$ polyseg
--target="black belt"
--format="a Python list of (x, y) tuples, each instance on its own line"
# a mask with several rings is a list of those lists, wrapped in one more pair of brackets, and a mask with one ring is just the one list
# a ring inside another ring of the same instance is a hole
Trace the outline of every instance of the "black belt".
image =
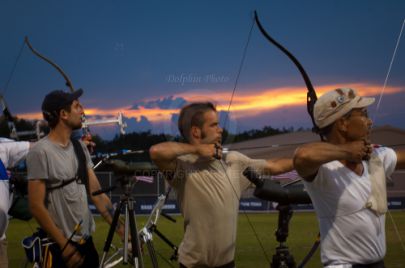
[(356, 268), (385, 268), (384, 261), (382, 260), (374, 263), (366, 264), (355, 264), (351, 267)]
[[(232, 261), (228, 263), (220, 266), (212, 267), (213, 268), (235, 268), (235, 263), (236, 262)], [(187, 266), (186, 266), (181, 263), (180, 264), (180, 268), (187, 268)]]

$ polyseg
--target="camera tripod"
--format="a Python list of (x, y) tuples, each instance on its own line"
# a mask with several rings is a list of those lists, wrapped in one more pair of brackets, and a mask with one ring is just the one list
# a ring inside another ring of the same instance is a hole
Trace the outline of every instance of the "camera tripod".
[[(111, 260), (115, 255), (106, 260), (110, 248), (114, 233), (118, 225), (120, 214), (123, 209), (125, 213), (125, 223), (123, 256), (122, 258), (123, 264), (131, 263), (134, 267), (139, 268), (143, 268), (143, 263), (138, 234), (135, 220), (134, 201), (133, 197), (131, 195), (133, 189), (134, 181), (129, 176), (125, 176), (121, 179), (121, 183), (124, 189), (124, 195), (120, 198), (120, 202), (114, 213), (113, 219), (111, 224), (103, 250), (103, 254), (100, 263), (100, 268), (106, 268), (115, 266), (118, 262), (111, 262)], [(131, 251), (131, 255), (127, 254), (130, 249)], [(132, 248), (129, 248), (129, 243), (131, 243)], [(131, 240), (130, 241), (129, 232), (131, 236)], [(117, 261), (120, 262), (121, 258)]]
[[(156, 253), (152, 242), (153, 234), (154, 233), (165, 242), (168, 246), (172, 248), (173, 252), (172, 256), (170, 257), (170, 261), (177, 261), (178, 255), (178, 247), (171, 242), (166, 236), (157, 229), (157, 222), (160, 216), (161, 215), (173, 222), (177, 221), (171, 217), (163, 212), (163, 207), (168, 196), (171, 190), (170, 186), (165, 194), (161, 194), (158, 198), (155, 204), (147, 221), (144, 226), (139, 232), (139, 236), (143, 243), (146, 244), (151, 260), (153, 268), (158, 268), (158, 263)], [(174, 267), (167, 259), (163, 258), (169, 266)]]
[[(254, 194), (257, 198), (278, 203), (276, 208), (279, 212), (278, 223), (278, 227), (275, 234), (279, 245), (276, 249), (276, 253), (272, 256), (271, 268), (293, 268), (297, 267), (293, 257), (290, 253), (286, 244), (286, 240), (288, 236), (288, 226), (293, 213), (291, 206), (293, 204), (308, 204), (312, 202), (308, 194), (302, 189), (291, 187), (301, 180), (299, 179), (283, 185), (276, 184), (270, 180), (262, 180), (259, 175), (252, 169), (248, 167), (243, 173), (245, 177), (251, 181), (256, 187)], [(314, 254), (319, 244), (319, 234), (318, 237), (310, 251), (298, 266), (298, 268), (304, 267), (305, 265)]]
[[(114, 160), (106, 161), (102, 160), (112, 167), (116, 175), (118, 175), (117, 181), (119, 181), (124, 191), (124, 195), (121, 197), (119, 205), (114, 213), (113, 220), (110, 227), (103, 251), (103, 255), (100, 264), (100, 268), (110, 268), (115, 266), (122, 261), (126, 265), (128, 262), (128, 258), (129, 232), (131, 236), (132, 246), (131, 251), (132, 255), (129, 261), (134, 267), (144, 268), (142, 256), (141, 243), (146, 245), (151, 261), (153, 268), (158, 268), (157, 252), (155, 251), (152, 240), (153, 232), (157, 235), (167, 244), (172, 248), (174, 252), (170, 259), (172, 261), (177, 259), (177, 252), (178, 248), (165, 236), (158, 230), (156, 225), (158, 220), (161, 215), (174, 222), (177, 221), (162, 211), (167, 197), (170, 191), (170, 186), (165, 194), (159, 196), (144, 227), (138, 233), (135, 218), (135, 214), (133, 206), (134, 200), (131, 195), (133, 187), (137, 180), (135, 175), (138, 167), (133, 164), (128, 164), (120, 160)], [(124, 248), (118, 249), (114, 247), (116, 251), (107, 259), (107, 255), (110, 247), (115, 230), (118, 224), (120, 214), (123, 209), (125, 212), (125, 235)], [(91, 193), (95, 195), (116, 189), (115, 185)], [(173, 266), (169, 261), (163, 258), (172, 268)]]
[(279, 242), (279, 246), (276, 249), (276, 253), (272, 256), (271, 268), (295, 268), (296, 266), (293, 256), (291, 255), (287, 246), (285, 242), (288, 236), (288, 232), (289, 228), (288, 229), (289, 222), (292, 216), (293, 212), (290, 205), (278, 204), (276, 208), (279, 212), (278, 223), (278, 227), (276, 233), (275, 233), (277, 241)]

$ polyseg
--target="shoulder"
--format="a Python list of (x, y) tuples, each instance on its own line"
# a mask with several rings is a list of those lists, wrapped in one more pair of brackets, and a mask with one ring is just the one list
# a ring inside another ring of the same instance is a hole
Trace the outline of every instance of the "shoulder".
[(177, 157), (177, 162), (179, 162), (190, 163), (190, 164), (194, 163), (198, 160), (198, 156), (194, 154), (185, 154), (187, 155), (182, 155)]
[(239, 152), (235, 151), (231, 151), (225, 155), (225, 160), (227, 163), (242, 162), (247, 162), (251, 160), (249, 157)]
[(191, 154), (186, 154), (188, 155), (182, 155), (177, 157), (173, 163), (173, 169), (175, 172), (176, 173), (181, 170), (186, 170), (191, 168), (197, 163), (198, 159), (199, 158), (195, 155)]
[(373, 150), (379, 157), (383, 159), (390, 158), (396, 158), (396, 154), (394, 150), (391, 148), (380, 145), (373, 144)]
[(384, 145), (377, 144), (373, 144), (372, 146), (374, 151), (378, 154), (385, 154), (394, 153), (394, 150), (392, 148), (383, 146)]
[(332, 172), (337, 170), (341, 167), (343, 167), (343, 164), (337, 160), (333, 160), (333, 161), (328, 162), (321, 165), (318, 170), (318, 173), (323, 172)]
[(30, 153), (33, 152), (41, 151), (50, 146), (50, 142), (46, 137), (44, 138), (43, 138), (31, 146), (30, 151)]
[(345, 168), (341, 168), (344, 167), (339, 161), (335, 160), (330, 162), (322, 164), (319, 168), (312, 182), (308, 182), (311, 184), (315, 181), (315, 184), (319, 183), (324, 180), (328, 180), (332, 177), (339, 175), (337, 174), (344, 175), (349, 172), (349, 170)]
[(39, 156), (46, 155), (49, 150), (51, 147), (50, 141), (45, 137), (31, 146), (27, 155), (27, 160), (28, 160), (36, 156)]

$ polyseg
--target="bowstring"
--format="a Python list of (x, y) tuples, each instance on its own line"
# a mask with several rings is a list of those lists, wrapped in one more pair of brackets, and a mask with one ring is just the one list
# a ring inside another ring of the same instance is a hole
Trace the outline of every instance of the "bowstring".
[[(386, 76), (384, 82), (379, 98), (378, 102), (376, 106), (376, 110), (373, 121), (373, 126), (374, 124), (378, 114), (380, 107), (381, 103), (390, 75), (392, 68), (400, 43), (403, 31), (405, 24), (405, 20), (404, 18), (400, 32), (398, 36), (394, 51), (392, 56)], [(403, 250), (405, 253), (405, 246), (396, 223), (389, 209), (388, 208), (387, 213), (394, 227), (395, 232)]]
[[(243, 50), (242, 58), (239, 66), (235, 82), (231, 96), (227, 111), (226, 116), (224, 120), (224, 128), (225, 128), (229, 118), (230, 110), (233, 100), (237, 86), (241, 73), (246, 57), (253, 30), (256, 21), (252, 18), (252, 24), (250, 28), (248, 36), (247, 41)], [(243, 214), (244, 214), (251, 229), (268, 263), (270, 264), (270, 260), (260, 239), (245, 209), (242, 209)], [(238, 207), (240, 202), (240, 198), (230, 178), (227, 173), (227, 169), (223, 160), (219, 160), (220, 163), (223, 169), (227, 179), (233, 191), (238, 202)]]
[(391, 60), (389, 66), (384, 82), (376, 108), (376, 115), (379, 110), (383, 95), (385, 91), (386, 86), (390, 75), (394, 60), (395, 60), (396, 55), (401, 39), (402, 34), (405, 24), (405, 20), (404, 18), (402, 25), (398, 38), (396, 44)]
[(225, 117), (224, 122), (224, 128), (226, 128), (227, 122), (229, 118), (230, 109), (233, 102), (233, 100), (237, 86), (246, 57), (249, 45), (255, 22), (253, 18), (252, 23), (252, 24), (250, 28), (248, 36), (247, 41), (243, 50), (242, 58), (239, 66), (236, 78), (231, 96), (230, 100)]
[(25, 42), (23, 41), (20, 49), (13, 66), (10, 74), (4, 86), (3, 93), (2, 92), (3, 97), (5, 95), (8, 88), (9, 84), (11, 81), (13, 77), (19, 61), (25, 46)]

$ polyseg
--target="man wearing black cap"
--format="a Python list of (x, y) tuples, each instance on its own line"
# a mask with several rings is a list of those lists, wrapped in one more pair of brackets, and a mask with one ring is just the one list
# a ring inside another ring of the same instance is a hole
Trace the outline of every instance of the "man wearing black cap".
[[(82, 124), (83, 108), (78, 99), (84, 91), (80, 90), (70, 93), (58, 90), (50, 93), (46, 96), (42, 104), (42, 110), (44, 118), (48, 123), (51, 129), (49, 134), (37, 143), (28, 154), (27, 159), (29, 186), (28, 185), (30, 207), (32, 214), (46, 233), (55, 243), (51, 250), (53, 257), (52, 267), (98, 267), (98, 256), (90, 235), (94, 232), (95, 226), (93, 218), (88, 206), (86, 191), (90, 193), (101, 188), (92, 168), (93, 164), (84, 143), (71, 140), (71, 135), (74, 130), (81, 128)], [(107, 222), (111, 224), (112, 218), (112, 205), (109, 199), (105, 194), (90, 196), (96, 207)], [(121, 225), (118, 229), (119, 236), (123, 237), (123, 229)], [(76, 228), (79, 224), (81, 228)]]

